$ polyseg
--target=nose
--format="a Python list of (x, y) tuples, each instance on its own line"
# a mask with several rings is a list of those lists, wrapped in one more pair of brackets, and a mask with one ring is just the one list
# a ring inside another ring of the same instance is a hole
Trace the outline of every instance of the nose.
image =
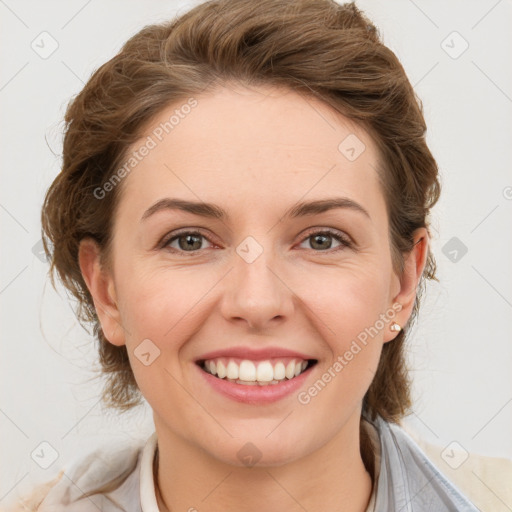
[(276, 322), (283, 322), (292, 315), (294, 308), (294, 295), (283, 277), (278, 270), (274, 259), (264, 251), (257, 259), (251, 262), (246, 261), (237, 254), (234, 254), (234, 267), (227, 277), (222, 300), (221, 310), (224, 317), (227, 321), (240, 323), (245, 322), (251, 330), (264, 330), (270, 327), (275, 326)]

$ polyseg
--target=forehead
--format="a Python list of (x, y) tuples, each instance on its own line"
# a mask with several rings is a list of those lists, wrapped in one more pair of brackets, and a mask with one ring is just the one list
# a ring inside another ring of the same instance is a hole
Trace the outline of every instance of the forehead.
[(150, 147), (122, 183), (126, 213), (143, 210), (156, 200), (169, 196), (224, 203), (225, 207), (240, 205), (267, 208), (261, 201), (264, 197), (273, 205), (283, 204), (284, 209), (305, 195), (313, 199), (338, 192), (360, 202), (371, 201), (378, 207), (383, 200), (379, 191), (377, 173), (377, 149), (369, 135), (359, 126), (335, 112), (332, 108), (316, 98), (302, 96), (290, 90), (271, 87), (238, 87), (221, 87), (206, 94), (182, 100), (164, 109), (147, 125), (144, 135), (129, 150), (136, 151), (144, 145)]

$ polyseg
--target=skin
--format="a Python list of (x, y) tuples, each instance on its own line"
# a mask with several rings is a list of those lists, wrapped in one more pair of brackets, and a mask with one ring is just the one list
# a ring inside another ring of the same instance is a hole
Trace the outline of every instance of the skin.
[[(243, 511), (365, 511), (373, 485), (360, 457), (359, 428), (362, 401), (376, 370), (383, 345), (396, 337), (387, 324), (308, 405), (299, 403), (296, 392), (275, 403), (260, 405), (238, 403), (219, 394), (199, 378), (194, 360), (209, 351), (236, 346), (263, 347), (278, 346), (301, 352), (319, 360), (301, 390), (307, 390), (350, 346), (351, 342), (396, 303), (403, 307), (393, 320), (402, 326), (408, 321), (427, 253), (428, 237), (424, 228), (414, 233), (415, 247), (405, 258), (405, 271), (399, 276), (393, 271), (385, 201), (376, 172), (378, 152), (368, 133), (319, 101), (277, 88), (232, 86), (196, 97), (198, 104), (124, 179), (121, 199), (114, 223), (113, 267), (111, 272), (100, 267), (98, 247), (89, 239), (81, 241), (80, 267), (94, 300), (103, 331), (110, 342), (118, 346), (126, 344), (137, 383), (153, 411), (159, 449), (158, 484), (160, 510)], [(228, 212), (228, 220), (206, 218), (176, 210), (161, 211), (141, 222), (142, 215), (151, 205), (166, 197), (215, 203)], [(344, 196), (364, 207), (369, 216), (348, 207), (300, 218), (283, 218), (284, 213), (298, 202), (335, 197)], [(165, 249), (157, 245), (164, 236), (182, 228), (201, 229), (205, 238), (198, 238), (192, 257), (175, 238)], [(355, 161), (349, 161), (337, 148), (349, 134), (355, 134), (367, 147)], [(235, 250), (250, 235), (264, 249), (259, 258), (248, 264)], [(161, 354), (147, 367), (133, 353), (145, 338), (157, 346)], [(236, 454), (249, 441), (262, 453), (256, 466), (246, 468)], [(351, 247), (342, 246), (333, 236), (321, 241), (312, 235), (328, 228), (336, 230), (354, 240)], [(154, 127), (170, 118), (177, 104), (161, 112), (133, 150), (139, 147)]]

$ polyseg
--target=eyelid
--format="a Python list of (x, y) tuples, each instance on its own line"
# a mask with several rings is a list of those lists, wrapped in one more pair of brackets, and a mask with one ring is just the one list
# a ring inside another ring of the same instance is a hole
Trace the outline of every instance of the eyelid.
[[(316, 234), (327, 234), (338, 240), (343, 247), (340, 247), (323, 251), (312, 251), (321, 254), (323, 253), (330, 254), (344, 248), (355, 248), (356, 244), (352, 237), (346, 233), (337, 229), (317, 226), (308, 229), (302, 236), (299, 242), (299, 245), (303, 243), (308, 238)], [(183, 251), (167, 247), (169, 243), (182, 235), (189, 234), (195, 234), (203, 237), (211, 244), (216, 245), (209, 235), (205, 234), (205, 230), (201, 228), (187, 227), (166, 234), (157, 245), (157, 249), (164, 249), (168, 248), (171, 252), (176, 252), (182, 254), (195, 255), (201, 253), (203, 249), (196, 251)]]
[(316, 254), (323, 254), (327, 255), (335, 253), (339, 250), (346, 249), (356, 249), (356, 244), (352, 237), (346, 233), (334, 228), (320, 227), (316, 226), (318, 227), (309, 228), (304, 235), (303, 235), (299, 244), (301, 244), (306, 240), (312, 236), (318, 234), (326, 234), (338, 240), (341, 246), (333, 249), (328, 249), (324, 251), (312, 251)]
[[(173, 240), (183, 235), (188, 234), (194, 234), (202, 236), (212, 244), (215, 245), (210, 236), (206, 234), (202, 228), (189, 227), (176, 230), (166, 234), (157, 245), (157, 249), (165, 249), (168, 244)], [(199, 253), (199, 251), (190, 251), (191, 254), (195, 253)], [(181, 253), (185, 253), (188, 251), (177, 251)]]

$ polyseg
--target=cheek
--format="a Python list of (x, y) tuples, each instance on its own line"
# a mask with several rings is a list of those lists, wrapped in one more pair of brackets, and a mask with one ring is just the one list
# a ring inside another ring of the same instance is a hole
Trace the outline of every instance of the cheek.
[(337, 381), (332, 388), (344, 387), (345, 396), (362, 397), (370, 384), (379, 362), (385, 330), (391, 322), (389, 298), (389, 280), (384, 269), (374, 266), (354, 268), (335, 269), (329, 279), (321, 279), (317, 275), (315, 280), (319, 287), (318, 293), (309, 294), (308, 308), (315, 312), (321, 321), (317, 321), (317, 325), (323, 325), (322, 332), (328, 346), (329, 356), (322, 366), (325, 381)]
[[(303, 296), (307, 301), (310, 308), (319, 313), (335, 336), (336, 340), (343, 344), (349, 339), (355, 338), (361, 332), (375, 325), (382, 331), (382, 322), (378, 322), (381, 315), (389, 308), (390, 284), (389, 271), (377, 265), (359, 266), (354, 265), (348, 265), (343, 268), (332, 269), (327, 273), (317, 273), (309, 277), (303, 288)], [(316, 292), (310, 292), (316, 288)]]
[(197, 315), (201, 308), (201, 299), (211, 286), (211, 277), (203, 279), (202, 284), (196, 279), (192, 280), (186, 271), (147, 272), (134, 270), (121, 288), (123, 297), (121, 314), (126, 335), (126, 344), (134, 376), (142, 393), (152, 406), (168, 407), (170, 397), (176, 406), (188, 398), (183, 394), (178, 383), (183, 380), (179, 361), (181, 349), (201, 325)]
[(335, 431), (360, 404), (372, 381), (377, 369), (382, 349), (384, 328), (389, 324), (382, 320), (389, 308), (386, 302), (386, 294), (385, 281), (377, 275), (373, 276), (369, 274), (363, 279), (359, 273), (357, 276), (348, 274), (331, 283), (330, 292), (318, 294), (316, 303), (307, 304), (323, 320), (316, 323), (327, 326), (322, 331), (329, 355), (319, 363), (315, 379), (300, 391), (297, 399), (316, 420), (310, 421), (330, 424)]
[(194, 316), (194, 305), (198, 303), (207, 290), (212, 279), (207, 276), (202, 281), (192, 276), (190, 272), (177, 270), (170, 271), (169, 269), (163, 271), (139, 269), (134, 268), (127, 274), (127, 278), (120, 288), (120, 294), (123, 298), (121, 316), (130, 334), (127, 343), (133, 344), (139, 342), (141, 337), (159, 340), (163, 340), (172, 336), (174, 332), (186, 326), (190, 316)]

